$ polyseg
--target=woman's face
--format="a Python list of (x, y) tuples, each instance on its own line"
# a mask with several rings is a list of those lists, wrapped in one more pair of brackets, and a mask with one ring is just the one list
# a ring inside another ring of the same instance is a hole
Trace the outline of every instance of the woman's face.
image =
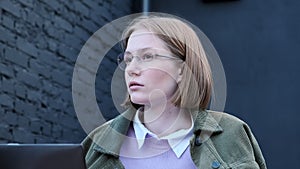
[[(125, 52), (129, 55), (134, 56), (130, 63), (126, 66), (125, 73), (125, 78), (128, 92), (133, 103), (143, 105), (148, 105), (156, 103), (163, 103), (169, 100), (177, 89), (177, 84), (180, 79), (180, 67), (178, 59), (173, 59), (175, 58), (165, 45), (165, 43), (154, 34), (146, 30), (141, 29), (133, 32), (129, 38)], [(147, 54), (154, 55), (158, 55), (167, 56), (169, 57), (155, 57), (151, 60), (146, 62), (141, 61), (139, 57), (147, 56)]]

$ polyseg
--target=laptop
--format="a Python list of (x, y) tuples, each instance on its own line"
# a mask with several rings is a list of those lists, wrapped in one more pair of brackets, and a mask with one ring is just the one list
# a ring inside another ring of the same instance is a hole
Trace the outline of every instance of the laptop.
[(0, 169), (86, 169), (82, 146), (79, 144), (0, 144)]

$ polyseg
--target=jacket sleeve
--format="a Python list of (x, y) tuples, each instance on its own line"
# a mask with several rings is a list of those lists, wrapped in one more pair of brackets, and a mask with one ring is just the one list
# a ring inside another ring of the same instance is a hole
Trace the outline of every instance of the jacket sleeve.
[(245, 124), (244, 127), (244, 129), (246, 132), (252, 145), (253, 150), (256, 162), (259, 166), (260, 169), (267, 169), (266, 163), (261, 150), (258, 143), (253, 134), (251, 131), (251, 130), (248, 125)]

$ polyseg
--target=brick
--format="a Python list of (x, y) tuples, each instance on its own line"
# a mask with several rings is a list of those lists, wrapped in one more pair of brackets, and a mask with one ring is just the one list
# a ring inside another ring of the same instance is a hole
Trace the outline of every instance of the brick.
[(19, 97), (20, 98), (25, 99), (27, 95), (27, 91), (24, 85), (18, 84), (14, 84), (13, 88), (15, 89), (15, 95)]
[(72, 24), (73, 26), (77, 25), (81, 25), (81, 20), (84, 19), (84, 16), (80, 15), (79, 14), (69, 10), (64, 10), (61, 15), (63, 16), (65, 20)]
[(49, 12), (50, 11), (46, 9), (47, 6), (42, 3), (41, 3), (37, 1), (35, 2), (38, 3), (34, 6), (33, 11), (35, 11), (38, 15), (47, 20), (50, 20), (52, 16), (53, 15)]
[(66, 20), (61, 17), (57, 16), (56, 16), (53, 21), (54, 21), (56, 27), (58, 28), (62, 28), (68, 32), (72, 32), (73, 31), (73, 27), (72, 24), (71, 24)]
[(45, 121), (45, 125), (42, 126), (42, 134), (47, 136), (51, 136), (51, 131), (52, 125), (50, 123), (46, 123)]
[(44, 91), (47, 95), (51, 96), (55, 96), (59, 94), (59, 90), (53, 85), (53, 81), (44, 80), (43, 83), (42, 87), (41, 89), (43, 93)]
[(0, 41), (7, 43), (12, 46), (15, 46), (16, 41), (15, 37), (17, 36), (15, 35), (10, 31), (6, 29), (1, 26), (0, 27), (0, 32), (1, 36)]
[(57, 124), (55, 124), (54, 126), (53, 124), (52, 131), (52, 136), (56, 138), (61, 138), (63, 134), (63, 127), (61, 125)]
[(67, 140), (71, 138), (73, 141), (74, 138), (74, 134), (73, 136), (74, 131), (71, 129), (69, 129), (65, 127), (63, 127), (61, 139), (62, 137), (63, 140)]
[(10, 78), (14, 77), (14, 73), (12, 67), (10, 67), (1, 63), (0, 64), (0, 71), (1, 77), (3, 75)]
[(18, 116), (16, 113), (11, 112), (7, 112), (2, 118), (4, 118), (5, 122), (10, 125), (17, 125), (18, 124), (17, 120)]
[(39, 136), (35, 138), (35, 143), (46, 144), (51, 144), (55, 142), (55, 139), (50, 136), (39, 135)]
[(36, 57), (37, 57), (37, 49), (34, 44), (32, 44), (27, 41), (26, 40), (19, 37), (17, 39), (17, 44), (16, 42), (17, 48), (18, 48), (22, 51), (28, 54), (29, 55)]
[(21, 143), (34, 143), (35, 141), (35, 139), (33, 139), (37, 136), (31, 133), (31, 132), (24, 128), (17, 128), (13, 130), (13, 137), (14, 141)]
[(13, 79), (6, 79), (2, 81), (1, 91), (2, 89), (2, 91), (10, 94), (14, 94), (15, 92)]
[(53, 70), (51, 73), (51, 77), (53, 80), (54, 81), (57, 83), (66, 87), (70, 87), (71, 85), (71, 77), (69, 77), (62, 73), (61, 71), (57, 70)]
[(92, 20), (83, 20), (82, 22), (82, 26), (86, 31), (87, 29), (88, 33), (92, 34), (96, 31), (101, 27), (99, 24), (99, 26), (95, 24)]
[(52, 125), (56, 123), (57, 123), (58, 119), (58, 114), (54, 111), (50, 110), (49, 107), (50, 107), (48, 103), (47, 102), (47, 107), (44, 109), (39, 109), (38, 117), (44, 120), (46, 120), (44, 121)]
[(9, 17), (6, 15), (2, 15), (2, 22), (1, 22), (3, 26), (4, 26), (12, 30), (14, 30), (14, 24), (15, 20), (10, 17)]
[(100, 5), (94, 1), (92, 0), (84, 0), (83, 2), (88, 8), (99, 9), (99, 7)]
[(25, 21), (23, 20), (18, 20), (18, 22), (15, 22), (14, 26), (14, 30), (15, 30), (17, 35), (19, 35), (16, 37), (25, 37), (28, 33), (28, 29), (26, 28)]
[(30, 70), (31, 70), (38, 75), (42, 76), (49, 79), (51, 76), (50, 71), (51, 73), (51, 68), (50, 70), (49, 66), (47, 66), (44, 64), (39, 63), (37, 60), (38, 59), (30, 59), (29, 64)]
[(17, 78), (20, 82), (35, 88), (39, 88), (38, 89), (41, 87), (41, 83), (39, 77), (24, 70), (20, 70), (22, 71), (18, 71), (17, 76)]
[(1, 42), (0, 43), (0, 63), (3, 62), (4, 53), (4, 49), (6, 46), (7, 45)]
[[(112, 7), (116, 6), (119, 7), (119, 8), (124, 10), (125, 9), (131, 9), (131, 1), (129, 0), (115, 0), (113, 1), (112, 2)], [(114, 11), (116, 10), (111, 10)]]
[(59, 120), (63, 126), (64, 126), (68, 128), (72, 129), (76, 126), (78, 126), (77, 123), (78, 123), (77, 119), (76, 119), (73, 117), (67, 114), (63, 113), (59, 116)]
[(10, 141), (10, 139), (0, 139), (0, 144), (8, 144)]
[[(61, 103), (58, 97), (58, 99), (56, 98), (48, 98), (48, 106), (52, 108), (51, 109), (58, 112), (59, 114), (63, 109), (62, 101)], [(57, 118), (56, 120), (58, 120)]]
[(12, 140), (12, 135), (9, 130), (10, 130), (9, 126), (5, 124), (0, 124), (0, 131), (1, 135), (0, 133), (0, 139), (11, 140)]
[(58, 12), (62, 11), (63, 6), (62, 8), (63, 5), (61, 4), (56, 0), (52, 0), (50, 1), (41, 1), (44, 3), (48, 6), (50, 6), (54, 11), (58, 11)]
[(45, 50), (46, 50), (46, 49), (48, 46), (48, 41), (44, 35), (42, 34), (37, 34), (36, 37), (33, 38), (33, 41), (38, 49)]
[(35, 120), (30, 121), (30, 128), (31, 132), (35, 133), (40, 134), (42, 133), (42, 129), (45, 124), (40, 120), (39, 119), (35, 119)]
[(5, 50), (5, 56), (6, 60), (10, 61), (11, 62), (20, 65), (18, 66), (27, 67), (28, 65), (28, 63), (29, 57), (24, 54), (20, 53), (17, 49), (9, 48), (8, 46)]
[(48, 40), (48, 47), (50, 51), (55, 52), (57, 51), (58, 47), (58, 42), (56, 40), (49, 38), (48, 38), (47, 42)]
[(106, 21), (111, 21), (112, 20), (112, 16), (110, 10), (109, 12), (110, 5), (106, 2), (104, 2), (103, 5), (103, 7), (98, 10), (101, 10), (101, 14), (102, 16), (105, 20)]
[(67, 61), (69, 60), (61, 60), (57, 66), (57, 70), (58, 69), (64, 72), (66, 76), (72, 77), (74, 68), (74, 64), (69, 62)]
[(78, 26), (75, 26), (74, 31), (74, 35), (78, 37), (83, 41), (86, 41), (90, 36), (90, 34), (85, 30)]
[(33, 25), (38, 25), (39, 27), (43, 27), (42, 26), (44, 22), (43, 18), (38, 15), (35, 11), (29, 11), (27, 15), (27, 21)]
[[(90, 18), (93, 23), (98, 23), (96, 24), (97, 28), (94, 32), (91, 33), (93, 33), (97, 30), (98, 30), (104, 25), (108, 22), (106, 21), (105, 21), (101, 14), (100, 10), (99, 13), (96, 14), (91, 16), (91, 18)], [(86, 28), (85, 28), (85, 29), (89, 30)]]
[(32, 90), (28, 90), (27, 92), (27, 96), (28, 100), (32, 101), (33, 102), (37, 102), (37, 103), (41, 101), (41, 93), (38, 91)]
[(19, 6), (18, 5), (13, 3), (12, 1), (8, 0), (1, 0), (0, 3), (0, 8), (1, 8), (6, 11), (17, 17), (20, 17), (21, 15), (19, 8)]
[(80, 142), (85, 138), (86, 134), (82, 131), (81, 132), (72, 130), (64, 129), (63, 132), (62, 138), (68, 142), (70, 142), (67, 140), (73, 140), (73, 142)]
[(61, 56), (63, 56), (73, 63), (75, 63), (76, 60), (79, 53), (80, 52), (78, 52), (74, 49), (65, 45), (60, 45), (58, 52)]
[(74, 4), (75, 8), (76, 11), (83, 15), (87, 17), (89, 17), (90, 13), (89, 14), (89, 9), (80, 1), (76, 1), (72, 4)]
[(61, 48), (59, 49), (59, 53), (60, 55), (65, 57), (66, 59), (64, 60), (68, 62), (71, 63), (72, 66), (75, 62), (79, 53), (79, 51), (70, 47), (67, 47), (63, 49)]
[[(85, 41), (83, 41), (72, 34), (65, 34), (65, 36), (64, 41), (63, 41), (65, 45), (60, 45), (59, 47), (59, 51), (60, 53), (64, 52), (64, 48), (68, 45), (68, 46), (76, 49), (80, 49), (83, 46), (84, 42)], [(68, 50), (67, 48), (66, 50)]]
[(17, 1), (24, 5), (28, 7), (32, 8), (34, 3), (33, 0), (19, 0)]
[(129, 14), (131, 13), (130, 9), (129, 9), (131, 5), (129, 4), (125, 1), (119, 1), (116, 3), (117, 2), (113, 2), (118, 5), (112, 5), (111, 8), (112, 13), (114, 16), (114, 18), (118, 18), (127, 15), (125, 14)]
[(5, 106), (12, 108), (14, 103), (13, 99), (9, 96), (6, 94), (1, 94), (0, 97), (0, 105)]
[(19, 115), (17, 118), (17, 122), (18, 126), (25, 128), (27, 128), (29, 125), (30, 120), (26, 117), (22, 115)]
[(71, 90), (64, 90), (63, 92), (62, 90), (60, 97), (61, 97), (63, 101), (68, 102), (72, 100), (72, 94)]
[(58, 57), (53, 53), (45, 50), (39, 50), (39, 57), (37, 58), (38, 62), (42, 63), (42, 64), (54, 67), (56, 67), (58, 62), (60, 61), (56, 58)]
[(45, 25), (44, 28), (45, 26), (44, 30), (45, 28), (47, 35), (48, 35), (53, 38), (60, 41), (63, 41), (64, 37), (64, 31), (58, 28), (56, 28), (52, 25)]
[(27, 117), (29, 118), (30, 117), (35, 117), (35, 113), (37, 112), (37, 106), (29, 103), (22, 100), (17, 99), (15, 103), (15, 109), (18, 113), (22, 114)]
[(25, 114), (27, 112), (25, 111), (27, 107), (27, 103), (22, 100), (17, 99), (15, 103), (15, 108), (14, 106), (15, 111), (21, 114)]

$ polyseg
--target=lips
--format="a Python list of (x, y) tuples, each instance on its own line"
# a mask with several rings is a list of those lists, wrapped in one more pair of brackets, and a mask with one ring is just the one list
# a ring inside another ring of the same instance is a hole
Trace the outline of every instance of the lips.
[(129, 88), (133, 90), (133, 89), (137, 89), (144, 86), (144, 85), (141, 84), (135, 81), (131, 81), (128, 86), (129, 86)]

